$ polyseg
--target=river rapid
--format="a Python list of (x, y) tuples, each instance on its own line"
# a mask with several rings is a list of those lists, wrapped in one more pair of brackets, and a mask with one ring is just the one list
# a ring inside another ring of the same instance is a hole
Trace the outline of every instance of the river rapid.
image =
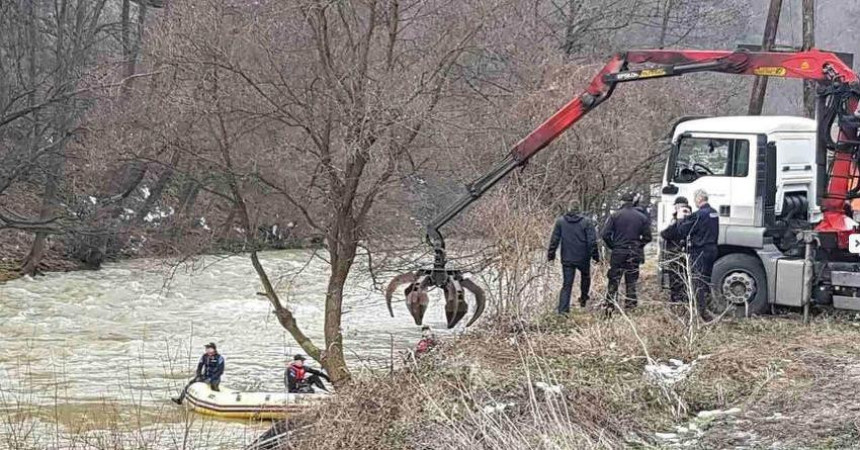
[[(143, 259), (107, 264), (100, 270), (49, 274), (42, 277), (18, 279), (0, 286), (0, 448), (55, 448), (97, 448), (109, 441), (140, 448), (238, 448), (251, 441), (265, 425), (209, 420), (186, 412), (169, 401), (191, 375), (205, 343), (216, 342), (227, 363), (222, 384), (244, 390), (282, 391), (285, 361), (300, 349), (274, 318), (266, 298), (256, 295), (261, 286), (246, 255), (225, 257), (209, 256), (190, 263), (176, 265), (160, 260)], [(353, 372), (388, 367), (393, 342), (395, 353), (413, 346), (421, 335), (402, 303), (395, 305), (395, 318), (389, 317), (381, 292), (374, 290), (367, 270), (357, 264), (348, 283), (344, 305), (343, 329), (346, 354)], [(327, 264), (308, 250), (261, 253), (262, 262), (305, 333), (322, 346), (324, 302), (328, 272)], [(434, 297), (426, 322), (438, 330), (445, 327), (442, 300)]]

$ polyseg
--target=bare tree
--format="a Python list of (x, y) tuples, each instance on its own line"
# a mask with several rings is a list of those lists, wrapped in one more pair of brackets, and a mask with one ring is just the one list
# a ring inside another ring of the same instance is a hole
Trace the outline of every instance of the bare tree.
[[(815, 46), (815, 0), (802, 0), (802, 30), (803, 50), (809, 50)], [(814, 118), (815, 110), (815, 83), (806, 79), (803, 84), (803, 97), (804, 111), (807, 117)]]
[[(775, 43), (782, 5), (782, 0), (771, 0), (769, 6), (762, 44), (762, 50), (767, 51), (771, 49)], [(768, 77), (756, 77), (752, 90), (750, 99), (749, 110), (749, 115), (760, 115), (762, 111), (768, 83)]]
[[(147, 92), (146, 102), (159, 110), (158, 121), (146, 125), (162, 137), (148, 135), (149, 149), (141, 155), (184, 177), (198, 179), (205, 190), (230, 205), (226, 225), (237, 219), (263, 290), (279, 320), (308, 354), (320, 361), (338, 383), (348, 378), (341, 333), (344, 288), (361, 244), (380, 232), (376, 203), (432, 155), (420, 153), (428, 147), (434, 120), (451, 111), (459, 75), (457, 66), (481, 25), (481, 3), (373, 1), (344, 3), (305, 1), (290, 7), (277, 2), (231, 6), (213, 0), (204, 5), (174, 4), (148, 57), (171, 74), (161, 78), (174, 80), (156, 87), (156, 95)], [(303, 226), (323, 236), (331, 269), (325, 301), (325, 345), (314, 343), (303, 333), (257, 257), (257, 231), (269, 207), (260, 201), (263, 197), (301, 213)], [(204, 183), (204, 173), (219, 175)]]
[[(70, 231), (68, 222), (74, 218), (69, 209), (69, 193), (64, 185), (69, 144), (77, 133), (84, 113), (108, 88), (122, 85), (94, 69), (107, 60), (116, 48), (110, 43), (116, 19), (111, 12), (113, 4), (107, 0), (54, 0), (47, 2), (21, 0), (0, 3), (0, 78), (0, 154), (0, 193), (15, 191), (13, 195), (0, 201), (0, 228), (10, 228), (35, 232), (30, 250), (22, 266), (22, 273), (35, 273), (46, 251), (48, 235)], [(136, 48), (127, 31), (129, 3), (124, 1), (121, 40), (126, 57)], [(22, 201), (22, 196), (29, 196), (39, 190), (38, 201)], [(133, 66), (123, 79), (129, 82), (135, 78)]]

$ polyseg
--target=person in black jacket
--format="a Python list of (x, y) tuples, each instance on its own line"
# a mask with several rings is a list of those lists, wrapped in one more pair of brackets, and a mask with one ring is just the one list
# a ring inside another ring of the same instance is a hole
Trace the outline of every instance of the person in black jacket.
[(312, 387), (316, 387), (325, 391), (327, 390), (320, 378), (330, 382), (329, 378), (325, 373), (306, 366), (303, 362), (307, 359), (303, 356), (298, 354), (294, 356), (292, 363), (287, 366), (285, 377), (285, 384), (289, 393), (314, 393)]
[(579, 305), (584, 308), (589, 298), (591, 279), (590, 271), (591, 265), (591, 260), (600, 261), (596, 245), (597, 241), (595, 225), (589, 219), (572, 210), (556, 220), (549, 246), (547, 260), (554, 262), (559, 245), (561, 246), (561, 257), (563, 277), (563, 283), (559, 298), (557, 310), (559, 314), (565, 314), (569, 312), (572, 287), (577, 269), (581, 274)]
[(608, 273), (607, 299), (610, 303), (615, 301), (621, 278), (624, 278), (627, 296), (624, 304), (625, 308), (634, 308), (638, 303), (636, 288), (639, 276), (639, 267), (644, 261), (644, 246), (652, 240), (650, 225), (650, 219), (634, 207), (634, 194), (624, 194), (621, 199), (623, 203), (621, 208), (608, 219), (602, 234), (602, 238), (606, 245), (611, 250), (610, 267)]
[(712, 318), (707, 308), (707, 302), (711, 293), (710, 283), (714, 264), (718, 255), (719, 219), (719, 213), (708, 204), (708, 194), (703, 190), (697, 190), (694, 195), (694, 201), (699, 209), (687, 218), (672, 225), (667, 230), (667, 235), (675, 239), (687, 239), (693, 277), (698, 311), (703, 320), (708, 321)]
[(686, 197), (680, 196), (674, 200), (674, 210), (672, 214), (672, 224), (662, 231), (661, 236), (664, 242), (663, 250), (665, 255), (664, 259), (666, 262), (665, 269), (668, 275), (671, 301), (677, 303), (686, 303), (688, 299), (687, 292), (687, 284), (686, 237), (676, 235), (672, 225), (679, 223), (692, 214), (690, 206)]
[(196, 382), (206, 382), (212, 391), (219, 391), (220, 379), (223, 374), (225, 366), (225, 359), (219, 354), (215, 343), (210, 343), (205, 345), (205, 352), (201, 357), (198, 363), (194, 378), (187, 384), (178, 397), (172, 399), (175, 403), (180, 404), (182, 403), (189, 387)]

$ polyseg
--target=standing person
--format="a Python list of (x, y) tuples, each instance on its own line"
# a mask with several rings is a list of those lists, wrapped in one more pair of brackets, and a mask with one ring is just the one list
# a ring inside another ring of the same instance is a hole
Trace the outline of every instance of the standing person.
[(589, 219), (579, 214), (573, 207), (571, 210), (556, 220), (549, 245), (547, 257), (548, 261), (554, 261), (559, 245), (561, 246), (561, 258), (563, 277), (563, 283), (559, 298), (557, 310), (558, 314), (565, 314), (569, 312), (572, 287), (577, 269), (581, 274), (579, 305), (584, 308), (589, 298), (591, 279), (590, 270), (592, 261), (599, 262), (599, 256), (596, 245), (597, 239), (595, 226)]
[(201, 357), (198, 363), (195, 376), (185, 387), (182, 391), (179, 397), (171, 399), (178, 404), (182, 404), (188, 388), (193, 384), (197, 382), (206, 382), (212, 391), (219, 391), (220, 379), (224, 371), (225, 365), (225, 359), (218, 353), (216, 344), (211, 342), (205, 345), (205, 352)]
[(602, 238), (606, 245), (611, 250), (610, 265), (608, 273), (607, 300), (611, 302), (615, 301), (621, 278), (624, 278), (627, 296), (624, 304), (624, 308), (634, 308), (638, 302), (636, 289), (639, 276), (639, 267), (644, 261), (644, 246), (652, 240), (650, 225), (650, 219), (633, 206), (634, 196), (631, 192), (621, 197), (622, 207), (608, 219), (602, 234)]
[(700, 317), (705, 321), (709, 321), (713, 318), (707, 308), (707, 304), (711, 291), (710, 284), (713, 267), (718, 255), (719, 213), (708, 204), (708, 194), (703, 190), (697, 190), (694, 195), (694, 201), (698, 208), (696, 212), (684, 219), (672, 225), (666, 230), (669, 236), (676, 239), (686, 239), (688, 243), (697, 307)]
[(293, 357), (293, 361), (288, 364), (285, 375), (285, 384), (289, 393), (314, 393), (313, 386), (321, 389), (327, 391), (320, 378), (330, 382), (329, 377), (324, 373), (309, 367), (304, 364), (306, 359), (302, 354), (298, 354)]
[(684, 257), (687, 251), (687, 241), (685, 236), (677, 236), (672, 225), (676, 224), (692, 214), (691, 208), (686, 197), (680, 196), (674, 200), (674, 210), (672, 214), (672, 223), (666, 229), (660, 232), (665, 244), (663, 249), (665, 253), (666, 267), (669, 279), (670, 295), (670, 301), (678, 303), (685, 303), (688, 301), (687, 294), (687, 262)]

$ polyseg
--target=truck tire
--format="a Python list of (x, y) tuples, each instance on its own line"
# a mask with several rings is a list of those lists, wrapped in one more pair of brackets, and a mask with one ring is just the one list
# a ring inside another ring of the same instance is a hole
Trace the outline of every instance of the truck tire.
[(712, 274), (713, 298), (708, 308), (714, 313), (721, 314), (727, 309), (733, 309), (729, 314), (733, 314), (737, 317), (745, 317), (764, 314), (769, 311), (769, 305), (767, 297), (767, 280), (765, 272), (760, 260), (756, 256), (740, 253), (732, 253), (719, 258), (714, 265)]

